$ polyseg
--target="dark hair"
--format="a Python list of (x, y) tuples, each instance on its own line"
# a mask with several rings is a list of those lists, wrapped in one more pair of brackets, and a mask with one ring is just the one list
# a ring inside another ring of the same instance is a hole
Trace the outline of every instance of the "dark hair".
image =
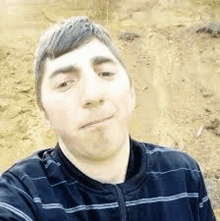
[[(41, 98), (41, 87), (42, 81), (44, 74), (44, 68), (45, 62), (47, 58), (54, 59), (83, 45), (88, 42), (94, 38), (96, 38), (106, 45), (113, 54), (118, 60), (125, 69), (126, 71), (126, 67), (120, 58), (116, 48), (112, 42), (108, 33), (103, 27), (97, 24), (90, 21), (88, 17), (82, 16), (75, 16), (67, 19), (51, 27), (44, 33), (40, 39), (38, 47), (36, 51), (34, 67), (35, 77), (35, 84), (37, 103), (40, 109), (44, 110)], [(129, 76), (130, 85), (132, 85), (132, 82)]]

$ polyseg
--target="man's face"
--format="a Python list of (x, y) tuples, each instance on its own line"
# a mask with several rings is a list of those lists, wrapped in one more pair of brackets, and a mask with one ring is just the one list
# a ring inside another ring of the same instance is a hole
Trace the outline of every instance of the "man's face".
[(122, 143), (128, 133), (127, 128), (135, 102), (135, 97), (133, 88), (131, 88), (127, 74), (123, 67), (106, 46), (97, 39), (92, 39), (90, 42), (53, 60), (47, 59), (45, 65), (45, 72), (42, 84), (42, 102), (49, 122), (51, 126), (68, 148), (77, 155), (92, 158), (105, 157), (117, 151), (117, 146)]

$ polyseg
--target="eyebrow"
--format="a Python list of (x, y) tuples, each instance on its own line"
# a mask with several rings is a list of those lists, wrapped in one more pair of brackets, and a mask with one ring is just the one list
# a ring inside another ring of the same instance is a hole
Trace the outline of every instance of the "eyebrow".
[(102, 56), (96, 56), (92, 59), (92, 63), (95, 67), (95, 65), (99, 65), (104, 63), (108, 63), (117, 64), (116, 61), (115, 61), (112, 59), (108, 57)]
[(77, 68), (73, 65), (72, 64), (70, 65), (59, 68), (52, 72), (52, 73), (49, 78), (51, 79), (55, 77), (56, 75), (70, 72), (76, 72), (77, 70)]
[[(75, 65), (71, 64), (60, 68), (59, 68), (52, 72), (52, 73), (49, 78), (51, 79), (55, 77), (56, 75), (61, 74), (62, 74), (70, 72), (77, 72), (78, 69), (77, 69)], [(92, 64), (93, 66), (100, 65), (104, 63), (110, 63), (116, 65), (114, 64), (118, 64), (113, 59), (103, 56), (94, 56), (96, 57), (92, 58)]]

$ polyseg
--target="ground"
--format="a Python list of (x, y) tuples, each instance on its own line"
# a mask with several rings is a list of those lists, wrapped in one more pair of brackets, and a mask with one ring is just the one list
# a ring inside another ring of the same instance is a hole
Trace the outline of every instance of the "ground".
[(36, 150), (49, 146), (53, 146), (56, 142), (56, 136), (44, 123), (36, 104), (34, 91), (33, 62), (35, 49), (41, 33), (52, 24), (72, 15), (86, 15), (105, 26), (120, 49), (123, 58), (127, 66), (135, 86), (137, 101), (130, 128), (131, 135), (137, 139), (175, 147), (188, 153), (198, 161), (203, 172), (209, 193), (217, 217), (220, 221), (220, 86), (220, 0), (105, 0), (78, 1), (70, 0), (24, 0), (20, 1), (10, 0), (0, 1), (0, 79), (0, 172), (2, 172), (15, 162), (29, 155)]

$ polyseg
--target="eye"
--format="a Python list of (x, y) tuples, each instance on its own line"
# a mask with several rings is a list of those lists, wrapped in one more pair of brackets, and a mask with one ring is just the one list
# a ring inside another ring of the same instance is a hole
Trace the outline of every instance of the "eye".
[(98, 74), (101, 75), (104, 77), (111, 77), (116, 73), (108, 72), (102, 72)]
[(75, 80), (68, 80), (60, 82), (55, 86), (56, 89), (62, 92), (68, 90), (75, 82)]

